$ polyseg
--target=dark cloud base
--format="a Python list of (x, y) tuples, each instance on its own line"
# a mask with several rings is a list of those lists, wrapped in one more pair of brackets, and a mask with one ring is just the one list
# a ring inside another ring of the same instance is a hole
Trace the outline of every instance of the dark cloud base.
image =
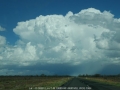
[[(120, 65), (118, 64), (109, 64), (105, 66), (99, 63), (99, 65), (96, 65), (96, 62), (90, 62), (88, 63), (89, 62), (77, 65), (71, 65), (68, 63), (67, 65), (66, 63), (62, 64), (48, 64), (42, 65), (39, 63), (33, 66), (32, 65), (30, 66), (23, 66), (23, 67), (15, 65), (8, 65), (0, 68), (2, 71), (2, 69), (6, 69), (7, 70), (4, 74), (4, 75), (8, 74), (6, 75), (39, 75), (43, 74), (50, 75), (72, 75), (87, 74), (96, 74), (98, 73), (104, 75), (111, 75), (120, 74)], [(100, 67), (104, 67), (102, 69), (98, 70), (96, 67), (96, 66)], [(92, 71), (97, 71), (95, 72), (90, 72)]]

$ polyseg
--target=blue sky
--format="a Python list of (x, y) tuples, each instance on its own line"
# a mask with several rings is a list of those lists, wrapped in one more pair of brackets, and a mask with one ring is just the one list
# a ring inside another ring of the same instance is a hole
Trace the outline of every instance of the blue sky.
[(80, 10), (85, 9), (92, 7), (101, 10), (99, 11), (103, 11), (105, 10), (109, 11), (113, 14), (114, 14), (116, 18), (119, 18), (120, 16), (119, 10), (120, 8), (119, 4), (120, 2), (119, 0), (113, 1), (115, 0), (8, 0), (0, 0), (0, 9), (1, 13), (0, 18), (0, 25), (4, 27), (8, 31), (4, 32), (1, 32), (1, 34), (6, 36), (9, 43), (14, 44), (18, 38), (13, 32), (13, 27), (14, 29), (17, 24), (17, 22), (24, 21), (31, 19), (33, 19), (40, 15), (44, 15), (59, 14), (65, 15), (68, 11), (72, 11), (74, 13), (78, 13)]
[[(0, 31), (0, 59), (2, 63), (1, 68), (0, 74), (5, 74), (5, 72), (9, 72), (10, 74), (38, 74), (44, 73), (49, 74), (65, 74), (76, 75), (80, 73), (83, 74), (87, 73), (90, 74), (98, 73), (107, 74), (116, 74), (120, 73), (120, 72), (115, 70), (118, 68), (120, 69), (119, 63), (120, 65), (120, 46), (119, 48), (120, 43), (119, 39), (120, 15), (119, 11), (120, 7), (119, 5), (120, 1), (118, 0), (0, 0)], [(112, 73), (109, 70), (111, 66), (115, 68), (111, 68), (116, 72)], [(94, 70), (89, 71), (89, 68), (94, 68)], [(33, 68), (36, 69), (32, 73)], [(67, 69), (63, 70), (63, 67)]]

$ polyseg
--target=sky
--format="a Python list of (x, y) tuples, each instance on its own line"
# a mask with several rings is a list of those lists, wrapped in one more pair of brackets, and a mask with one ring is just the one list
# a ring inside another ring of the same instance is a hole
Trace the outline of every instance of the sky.
[(41, 74), (52, 75), (68, 75), (91, 74), (97, 74), (95, 73), (104, 74), (120, 74), (120, 15), (120, 11), (119, 0), (0, 0), (0, 75), (37, 75)]

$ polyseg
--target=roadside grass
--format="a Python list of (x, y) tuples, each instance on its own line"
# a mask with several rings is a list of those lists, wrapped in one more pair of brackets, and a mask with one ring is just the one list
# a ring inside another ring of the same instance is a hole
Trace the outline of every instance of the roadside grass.
[(84, 78), (84, 79), (97, 82), (99, 83), (111, 85), (115, 86), (120, 87), (120, 77), (86, 77), (88, 78)]
[(67, 77), (0, 77), (0, 90), (31, 90), (30, 88), (34, 88), (32, 89), (33, 90), (36, 88), (43, 87), (47, 88), (50, 87), (58, 87), (65, 83), (71, 79), (69, 76), (69, 78)]

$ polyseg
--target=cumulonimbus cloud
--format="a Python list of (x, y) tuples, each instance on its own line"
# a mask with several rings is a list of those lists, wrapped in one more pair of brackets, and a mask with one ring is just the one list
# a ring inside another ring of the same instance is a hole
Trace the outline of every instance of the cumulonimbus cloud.
[[(90, 60), (95, 61), (107, 62), (111, 61), (111, 63), (118, 62), (119, 62), (119, 58), (120, 56), (119, 54), (115, 55), (115, 53), (119, 53), (120, 47), (120, 29), (119, 31), (120, 25), (120, 19), (114, 18), (114, 15), (112, 14), (108, 11), (104, 11), (102, 12), (96, 9), (92, 8), (88, 8), (88, 9), (81, 10), (79, 13), (73, 14), (70, 10), (65, 16), (61, 15), (50, 15), (44, 16), (40, 15), (40, 16), (33, 19), (21, 22), (18, 22), (17, 26), (13, 29), (13, 32), (18, 35), (20, 39), (15, 43), (17, 44), (11, 47), (6, 47), (3, 52), (0, 53), (2, 57), (3, 62), (4, 64), (4, 59), (7, 60), (14, 61), (12, 62), (17, 65), (19, 61), (20, 63), (18, 64), (22, 65), (29, 65), (37, 63), (69, 63), (73, 65), (78, 65), (85, 62), (89, 62)], [(12, 64), (9, 61), (8, 62), (8, 64)]]

